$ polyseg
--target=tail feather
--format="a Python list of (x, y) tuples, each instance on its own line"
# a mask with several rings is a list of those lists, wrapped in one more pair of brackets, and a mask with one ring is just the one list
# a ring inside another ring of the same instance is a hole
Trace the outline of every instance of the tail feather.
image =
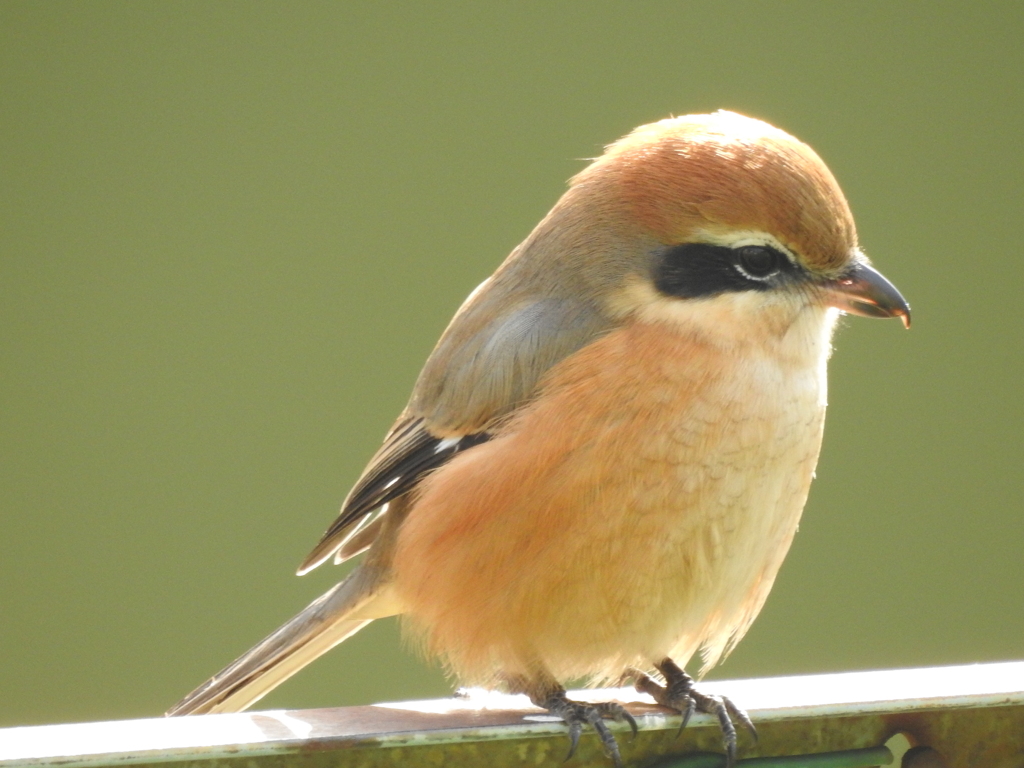
[(347, 579), (314, 601), (305, 609), (230, 665), (187, 696), (167, 712), (167, 716), (243, 711), (308, 664), (361, 629), (372, 620), (398, 612), (387, 594), (387, 587), (381, 584), (381, 571), (365, 562), (349, 575)]

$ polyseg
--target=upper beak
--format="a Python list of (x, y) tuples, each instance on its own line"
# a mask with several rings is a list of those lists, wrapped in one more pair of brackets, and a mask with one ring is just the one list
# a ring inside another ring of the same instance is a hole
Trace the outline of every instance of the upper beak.
[(842, 275), (825, 283), (824, 286), (830, 305), (845, 312), (867, 317), (884, 318), (900, 317), (906, 329), (910, 327), (911, 318), (909, 305), (896, 287), (880, 273), (866, 263), (857, 263)]

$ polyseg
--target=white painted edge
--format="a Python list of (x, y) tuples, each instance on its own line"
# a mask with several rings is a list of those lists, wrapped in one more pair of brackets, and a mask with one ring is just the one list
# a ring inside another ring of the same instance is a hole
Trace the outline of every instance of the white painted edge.
[[(331, 726), (331, 718), (305, 718), (303, 711), (276, 711), (19, 727), (0, 729), (0, 767), (27, 765), (89, 766), (112, 763), (128, 764), (161, 760), (206, 759), (229, 756), (258, 756), (292, 751), (306, 740), (354, 739), (349, 732)], [(701, 685), (703, 692), (728, 695), (758, 721), (930, 709), (1024, 705), (1024, 661), (973, 665), (708, 682)], [(367, 739), (382, 745), (391, 746), (530, 737), (562, 732), (565, 726), (536, 709), (536, 715), (525, 715), (523, 725), (367, 734)], [(376, 704), (383, 709), (438, 714), (494, 710), (532, 710), (526, 698), (473, 689), (464, 696), (449, 699)], [(653, 703), (649, 698), (628, 688), (573, 692), (578, 699)], [(678, 716), (654, 713), (636, 718), (641, 729), (666, 729), (678, 726)], [(707, 716), (696, 715), (691, 727), (713, 725)], [(340, 723), (346, 710), (338, 709)]]

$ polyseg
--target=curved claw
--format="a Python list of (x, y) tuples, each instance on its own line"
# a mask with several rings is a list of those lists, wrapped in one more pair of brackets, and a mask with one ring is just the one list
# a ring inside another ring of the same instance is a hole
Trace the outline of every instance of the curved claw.
[(612, 758), (616, 768), (622, 768), (622, 764), (621, 755), (616, 740), (608, 727), (599, 715), (591, 721), (591, 724), (601, 740), (605, 753)]
[(665, 684), (661, 685), (645, 673), (637, 671), (633, 673), (635, 687), (640, 692), (649, 694), (661, 705), (682, 713), (682, 721), (676, 737), (682, 733), (694, 712), (698, 710), (716, 717), (722, 734), (726, 753), (726, 768), (734, 768), (737, 758), (737, 732), (734, 720), (740, 723), (757, 741), (757, 731), (747, 714), (726, 697), (705, 695), (695, 690), (693, 679), (670, 659), (665, 659), (656, 666), (664, 677)]
[(626, 710), (624, 706), (614, 702), (607, 702), (594, 705), (603, 717), (610, 718), (617, 722), (626, 722), (630, 727), (634, 739), (638, 735), (638, 727), (635, 718)]
[(730, 716), (734, 719), (739, 721), (751, 736), (755, 742), (759, 742), (759, 736), (755, 726), (746, 712), (738, 707), (727, 696), (720, 696), (721, 699), (727, 709)]
[(565, 761), (570, 760), (574, 755), (578, 746), (582, 731), (582, 724), (578, 721), (570, 721), (566, 720), (569, 729), (570, 747), (566, 756)]
[(623, 717), (626, 721), (630, 727), (632, 734), (632, 738), (636, 738), (638, 734), (638, 726), (634, 717), (627, 711), (623, 708)]
[(552, 695), (539, 705), (566, 722), (569, 729), (570, 745), (566, 760), (572, 758), (576, 752), (584, 725), (590, 725), (601, 740), (605, 753), (612, 758), (615, 768), (622, 768), (621, 754), (615, 737), (604, 721), (605, 716), (618, 721), (626, 721), (630, 726), (635, 737), (637, 730), (637, 726), (634, 718), (621, 705), (612, 702), (597, 704), (589, 704), (569, 700), (563, 690)]
[(677, 732), (675, 738), (679, 738), (689, 722), (696, 709), (696, 702), (692, 697), (687, 695), (685, 699), (686, 706), (682, 713), (682, 718), (681, 723)]
[(728, 706), (724, 702), (722, 697), (714, 696), (708, 696), (708, 713), (717, 716), (725, 744), (726, 750), (726, 761), (725, 768), (731, 768), (735, 765), (737, 754), (737, 736), (735, 726), (731, 719)]

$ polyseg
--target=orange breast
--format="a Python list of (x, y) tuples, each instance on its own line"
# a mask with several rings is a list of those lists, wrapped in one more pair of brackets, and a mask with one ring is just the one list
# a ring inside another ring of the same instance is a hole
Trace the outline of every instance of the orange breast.
[(394, 556), (396, 587), (411, 626), (465, 683), (489, 683), (499, 675), (526, 674), (540, 662), (560, 679), (588, 676), (613, 677), (632, 664), (645, 667), (671, 653), (683, 662), (703, 643), (724, 645), (750, 622), (763, 601), (794, 533), (817, 457), (823, 412), (817, 366), (782, 367), (770, 360), (737, 359), (660, 325), (636, 324), (614, 332), (573, 355), (550, 372), (536, 401), (518, 414), (496, 438), (461, 455), (426, 480), (402, 530)]

